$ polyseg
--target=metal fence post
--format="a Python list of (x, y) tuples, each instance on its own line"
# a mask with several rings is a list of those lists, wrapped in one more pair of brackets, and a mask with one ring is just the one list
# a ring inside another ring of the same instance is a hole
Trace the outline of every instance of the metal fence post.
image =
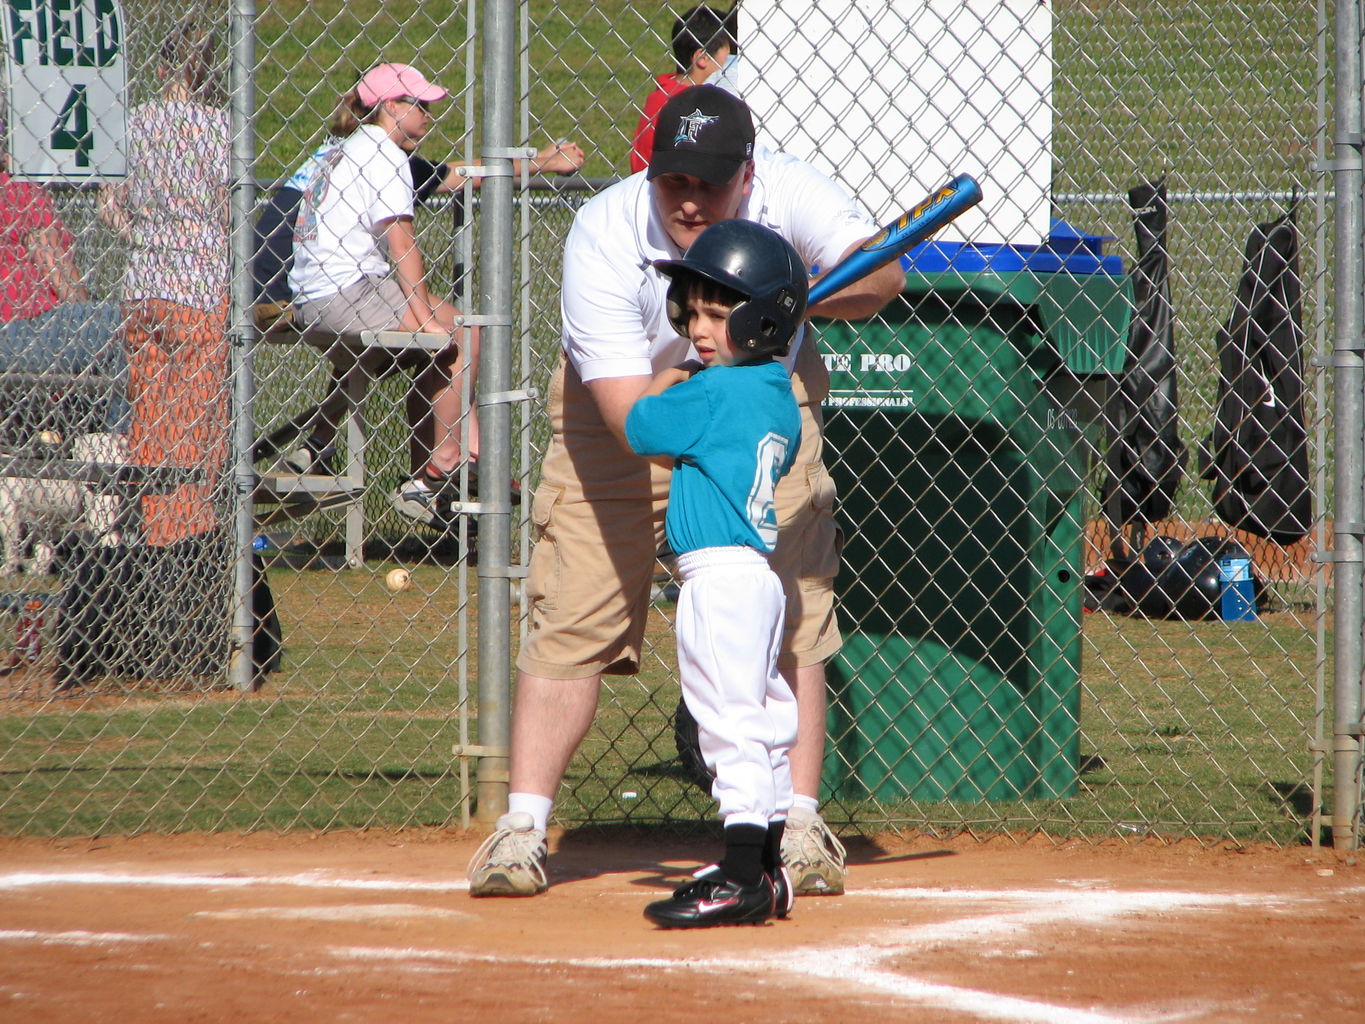
[(254, 0), (233, 0), (230, 28), (230, 49), (232, 200), (231, 370), (233, 386), (234, 541), (235, 545), (232, 659), (230, 663), (230, 685), (241, 692), (252, 689), (254, 682), (252, 588), (253, 495), (255, 479), (252, 461), (254, 388), (252, 350), (255, 340), (250, 315), (253, 300), (250, 270), (253, 252), (252, 217), (255, 200), (254, 92), (255, 54), (254, 40), (256, 13)]
[(517, 21), (515, 0), (488, 0), (484, 13), (483, 105), (483, 161), (489, 172), (481, 191), (479, 259), (479, 308), (482, 331), (478, 400), (481, 446), (479, 463), (481, 506), (478, 542), (478, 650), (479, 742), (486, 752), (480, 759), (477, 786), (477, 818), (491, 822), (507, 809), (507, 758), (493, 753), (507, 748), (510, 729), (510, 542), (511, 416), (508, 390), (511, 382), (513, 274), (512, 153), (516, 91), (515, 66)]
[(1334, 367), (1334, 420), (1336, 427), (1334, 529), (1334, 623), (1336, 644), (1334, 667), (1334, 793), (1332, 823), (1333, 844), (1336, 849), (1352, 849), (1358, 843), (1362, 648), (1362, 537), (1365, 533), (1365, 494), (1362, 489), (1362, 389), (1365, 385), (1365, 322), (1362, 318), (1362, 52), (1360, 0), (1340, 0), (1336, 8), (1335, 49), (1337, 91), (1333, 164), (1336, 196), (1336, 257)]

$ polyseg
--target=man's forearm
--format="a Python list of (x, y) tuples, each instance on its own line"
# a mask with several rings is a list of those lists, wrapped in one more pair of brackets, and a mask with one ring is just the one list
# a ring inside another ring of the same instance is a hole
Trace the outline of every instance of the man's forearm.
[(628, 452), (629, 448), (625, 435), (625, 420), (631, 408), (637, 400), (645, 395), (655, 378), (647, 375), (598, 379), (585, 384), (596, 404), (603, 422)]
[[(898, 260), (895, 260), (808, 309), (808, 315), (833, 319), (860, 319), (872, 316), (884, 308), (904, 287), (904, 273)], [(845, 257), (859, 246), (855, 245), (846, 252)]]

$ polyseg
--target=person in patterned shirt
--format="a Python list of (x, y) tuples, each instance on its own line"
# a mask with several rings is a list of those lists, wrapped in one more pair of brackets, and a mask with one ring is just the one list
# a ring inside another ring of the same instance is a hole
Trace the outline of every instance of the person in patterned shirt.
[[(176, 26), (161, 45), (157, 69), (163, 85), (156, 97), (131, 110), (126, 138), (127, 172), (122, 182), (101, 191), (101, 217), (121, 234), (127, 253), (121, 308), (131, 407), (127, 462), (154, 470), (136, 502), (141, 513), (108, 558), (84, 557), (67, 571), (62, 606), (74, 610), (59, 640), (58, 689), (110, 674), (148, 679), (189, 676), (207, 688), (223, 675), (229, 661), (225, 617), (234, 555), (230, 528), (228, 311), (230, 128), (218, 81), (218, 48), (214, 34), (189, 17)], [(168, 470), (181, 478), (165, 481)]]
[(129, 248), (122, 296), (126, 346), (130, 365), (129, 393), (133, 408), (129, 442), (131, 463), (146, 466), (175, 466), (197, 470), (204, 480), (180, 485), (168, 493), (146, 494), (141, 498), (144, 534), (149, 545), (160, 546), (212, 531), (220, 520), (212, 496), (225, 471), (228, 446), (228, 387), (229, 182), (230, 152), (228, 113), (216, 101), (215, 39), (189, 20), (178, 26), (160, 48), (159, 72), (165, 82), (158, 97), (132, 110), (127, 134), (128, 171), (122, 183), (105, 191), (105, 218), (122, 233)]

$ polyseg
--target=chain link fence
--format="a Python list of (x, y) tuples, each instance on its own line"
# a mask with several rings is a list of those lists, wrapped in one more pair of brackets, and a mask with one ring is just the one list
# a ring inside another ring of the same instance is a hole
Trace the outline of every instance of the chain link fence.
[[(824, 813), (839, 828), (1318, 842), (1328, 815), (1332, 575), (1312, 554), (1330, 547), (1332, 409), (1321, 359), (1332, 338), (1331, 5), (1180, 3), (933, 4), (892, 26), (876, 19), (882, 5), (850, 5), (844, 23), (899, 39), (894, 72), (861, 51), (771, 29), (832, 12), (746, 0), (737, 10), (741, 61), (729, 70), (773, 142), (839, 178), (835, 146), (801, 131), (836, 121), (862, 163), (848, 190), (907, 205), (940, 181), (940, 164), (958, 151), (988, 178), (983, 214), (941, 245), (918, 250), (902, 297), (868, 323), (815, 325), (831, 380), (826, 461), (838, 486), (844, 562), (836, 584), (846, 645), (832, 666)], [(0, 817), (5, 831), (61, 834), (209, 828), (394, 827), (468, 822), (478, 746), (479, 595), (490, 555), (469, 455), (478, 451), (475, 375), (451, 365), (442, 330), (273, 322), (294, 296), (256, 266), (251, 312), (264, 332), (248, 351), (216, 303), (196, 331), (138, 332), (151, 295), (129, 293), (130, 260), (176, 246), (128, 233), (111, 198), (137, 180), (132, 119), (127, 178), (43, 184), (87, 296), (58, 306), (77, 323), (15, 355), (10, 332), (1, 343), (7, 545), (23, 566), (0, 579), (0, 727), (5, 731)], [(481, 322), (483, 175), (508, 154), (486, 154), (481, 104), (490, 89), (512, 88), (517, 112), (513, 334), (510, 467), (528, 501), (514, 507), (509, 576), (530, 559), (530, 496), (549, 434), (541, 406), (558, 353), (560, 251), (577, 208), (626, 173), (643, 99), (674, 67), (670, 34), (685, 5), (565, 2), (520, 4), (514, 81), (483, 77), (482, 5), (339, 2), (165, 5), (121, 3), (129, 107), (166, 101), (165, 42), (189, 24), (220, 90), (201, 104), (227, 124), (231, 28), (252, 41), (253, 142), (255, 250), (268, 251), (270, 216), (286, 226), (320, 202), (310, 156), (332, 152), (337, 104), (378, 61), (403, 61), (446, 91), (416, 151), (414, 232), (431, 293)], [(607, 678), (596, 722), (570, 768), (555, 811), (563, 826), (642, 823), (689, 827), (712, 816), (679, 722), (670, 572), (659, 564), (641, 673)], [(1268, 530), (1237, 510), (1226, 459), (1284, 453), (1290, 509)], [(916, 86), (914, 117), (897, 108), (821, 108), (821, 87), (898, 77)], [(152, 395), (137, 390), (146, 351), (169, 349), (203, 360)], [(226, 176), (190, 188), (209, 207), (192, 219), (228, 252)], [(252, 486), (234, 481), (228, 415), (234, 390), (250, 419)], [(1250, 559), (1253, 609), (1223, 601), (1227, 557)], [(1290, 413), (1257, 448), (1234, 429), (1274, 402)], [(71, 491), (70, 516), (39, 522), (34, 507), (55, 482)], [(431, 461), (451, 476), (430, 500), (404, 496)], [(506, 641), (514, 651), (526, 628), (516, 584)], [(250, 622), (256, 671), (230, 662)], [(76, 447), (89, 434), (114, 440), (112, 453)], [(229, 280), (196, 276), (226, 304)], [(1262, 269), (1268, 249), (1285, 257), (1273, 280)], [(1037, 92), (1027, 106), (1010, 87), (1021, 80)], [(8, 108), (9, 122), (52, 114)]]

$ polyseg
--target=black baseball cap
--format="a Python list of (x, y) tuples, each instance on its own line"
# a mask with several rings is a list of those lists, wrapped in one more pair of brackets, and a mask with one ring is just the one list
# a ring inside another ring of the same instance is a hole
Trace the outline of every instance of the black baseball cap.
[(692, 175), (714, 185), (721, 185), (731, 180), (742, 165), (753, 159), (755, 133), (751, 114), (745, 102), (722, 88), (703, 84), (683, 90), (668, 100), (659, 113), (647, 178), (652, 179), (662, 174), (677, 173)]

